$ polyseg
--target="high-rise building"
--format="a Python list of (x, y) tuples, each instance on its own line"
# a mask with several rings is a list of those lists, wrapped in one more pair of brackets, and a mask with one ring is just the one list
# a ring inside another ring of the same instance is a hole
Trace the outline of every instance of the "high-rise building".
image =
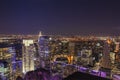
[(23, 42), (23, 52), (22, 59), (22, 63), (23, 71), (22, 69), (23, 73), (26, 73), (27, 72), (35, 69), (34, 64), (34, 57), (35, 59), (34, 54), (36, 53), (35, 50), (34, 41), (30, 39), (24, 39)]
[[(15, 39), (1, 39), (0, 42), (1, 40), (0, 45), (0, 61), (1, 67), (0, 68), (1, 70), (0, 71), (3, 71), (1, 73), (2, 75), (0, 76), (3, 76), (7, 78), (8, 79), (16, 79), (14, 78), (18, 75), (21, 75), (22, 63), (21, 59), (22, 57), (21, 58), (22, 53), (22, 49), (21, 45), (22, 47), (21, 40)], [(20, 73), (15, 73), (18, 71)], [(13, 75), (14, 74), (16, 75)]]
[(101, 61), (101, 67), (111, 69), (111, 65), (110, 54), (110, 46), (109, 45), (105, 40), (104, 45), (104, 49), (103, 47), (104, 51), (103, 49), (103, 55)]
[(40, 66), (41, 67), (46, 67), (46, 63), (48, 63), (50, 57), (48, 56), (50, 56), (49, 53), (50, 53), (49, 50), (50, 52), (49, 47), (49, 43), (50, 39), (49, 36), (44, 36), (40, 34), (39, 39), (38, 37), (38, 42), (39, 52)]

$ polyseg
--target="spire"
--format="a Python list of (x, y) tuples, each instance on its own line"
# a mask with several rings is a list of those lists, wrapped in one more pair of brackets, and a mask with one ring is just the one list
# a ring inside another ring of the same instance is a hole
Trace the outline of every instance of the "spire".
[(42, 36), (42, 32), (40, 31), (39, 33), (39, 37), (41, 37)]

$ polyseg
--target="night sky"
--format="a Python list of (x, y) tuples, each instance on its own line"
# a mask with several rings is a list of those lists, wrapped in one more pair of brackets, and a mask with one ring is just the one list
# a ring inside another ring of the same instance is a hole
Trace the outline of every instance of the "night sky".
[(120, 0), (0, 0), (0, 33), (3, 34), (38, 34), (39, 31), (41, 31), (46, 34), (71, 34), (90, 35), (88, 34), (95, 35), (120, 35), (120, 2), (117, 2)]

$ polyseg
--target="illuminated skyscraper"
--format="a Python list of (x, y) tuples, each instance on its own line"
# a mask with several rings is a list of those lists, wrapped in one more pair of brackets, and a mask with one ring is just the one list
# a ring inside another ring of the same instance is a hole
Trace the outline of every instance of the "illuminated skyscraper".
[(111, 69), (111, 65), (110, 54), (110, 47), (108, 43), (106, 42), (104, 42), (104, 49), (103, 47), (104, 51), (103, 49), (103, 55), (101, 61), (101, 67), (109, 69)]
[(34, 67), (34, 59), (35, 49), (33, 40), (26, 39), (24, 40), (23, 41), (23, 45), (24, 43), (23, 49), (22, 63), (23, 61), (22, 65), (23, 63), (23, 73), (27, 73), (26, 72), (36, 69)]
[(118, 52), (119, 51), (120, 43), (119, 42), (115, 42), (116, 45), (115, 52)]
[(47, 63), (44, 61), (47, 61), (49, 54), (49, 36), (46, 36), (42, 35), (42, 33), (40, 31), (38, 39), (39, 51), (40, 65), (40, 67), (45, 67), (45, 63)]
[[(1, 72), (2, 76), (6, 76), (5, 77), (10, 80), (14, 80), (17, 75), (21, 75), (22, 64), (21, 66), (22, 62), (21, 59), (22, 51), (21, 53), (22, 47), (21, 49), (22, 43), (21, 45), (21, 40), (15, 39), (0, 39), (1, 43), (0, 41), (0, 66), (1, 64), (0, 69), (0, 74)], [(18, 70), (19, 73), (17, 73)], [(4, 80), (3, 78), (2, 80)]]

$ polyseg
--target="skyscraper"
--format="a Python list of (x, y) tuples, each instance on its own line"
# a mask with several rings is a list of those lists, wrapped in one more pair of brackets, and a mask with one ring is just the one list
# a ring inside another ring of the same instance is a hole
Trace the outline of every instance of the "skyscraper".
[(22, 62), (23, 66), (22, 64), (23, 68), (23, 73), (26, 73), (27, 72), (35, 69), (34, 64), (34, 59), (35, 49), (33, 40), (29, 39), (24, 39), (23, 42), (24, 46), (23, 44), (23, 53), (22, 60), (23, 64)]

